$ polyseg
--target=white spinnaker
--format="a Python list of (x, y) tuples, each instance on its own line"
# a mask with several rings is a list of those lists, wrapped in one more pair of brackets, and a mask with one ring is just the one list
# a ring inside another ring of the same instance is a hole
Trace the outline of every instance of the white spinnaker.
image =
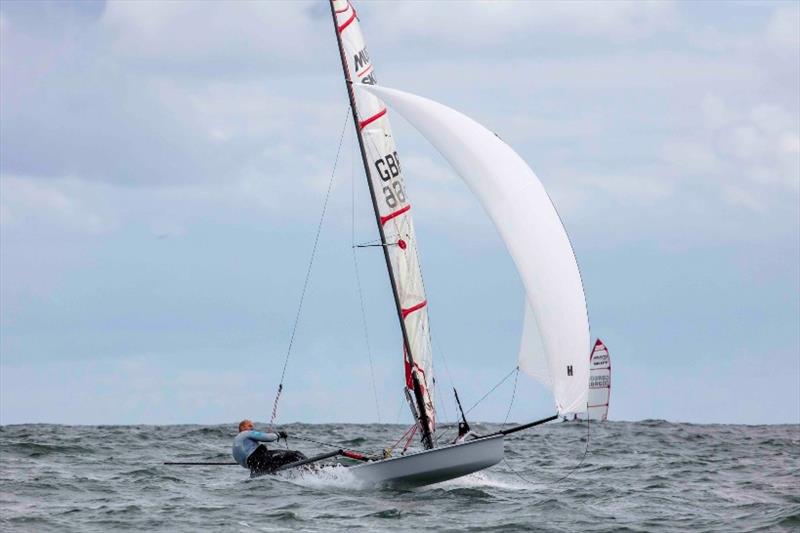
[(609, 403), (611, 383), (611, 372), (610, 355), (607, 348), (601, 340), (598, 338), (590, 356), (590, 374), (588, 400), (588, 417), (592, 420), (605, 421), (607, 418)]
[[(430, 341), (426, 298), (420, 270), (415, 233), (411, 213), (411, 206), (406, 195), (403, 177), (390, 125), (386, 108), (379, 99), (365, 92), (357, 91), (355, 95), (360, 128), (370, 168), (369, 174), (388, 246), (390, 260), (414, 364), (412, 368), (405, 359), (406, 385), (411, 388), (411, 373), (416, 375), (421, 385), (425, 405), (417, 408), (424, 409), (428, 417), (431, 434), (435, 428), (435, 414), (431, 387), (433, 383), (432, 368), (432, 352)], [(366, 84), (376, 84), (376, 78), (355, 10), (347, 0), (334, 0), (333, 4), (337, 21), (337, 30), (340, 34), (347, 62), (348, 79)]]
[(359, 84), (361, 90), (377, 96), (401, 114), (434, 145), (460, 175), (480, 201), (501, 235), (522, 279), (536, 322), (549, 368), (555, 402), (559, 413), (584, 411), (587, 403), (589, 330), (584, 293), (575, 257), (566, 232), (554, 207), (542, 185), (531, 169), (511, 148), (485, 127), (459, 112), (429, 99), (393, 89)]
[(533, 308), (526, 298), (522, 334), (520, 342), (519, 361), (519, 366), (521, 370), (547, 387), (552, 390), (553, 386), (553, 381), (548, 360), (546, 356), (539, 330), (534, 313)]

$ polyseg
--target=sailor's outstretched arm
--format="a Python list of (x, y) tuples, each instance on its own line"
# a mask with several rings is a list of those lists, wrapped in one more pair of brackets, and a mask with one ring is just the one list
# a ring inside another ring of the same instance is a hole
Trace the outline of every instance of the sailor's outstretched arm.
[(248, 438), (256, 441), (265, 442), (271, 442), (279, 440), (279, 435), (277, 433), (253, 431), (250, 431)]

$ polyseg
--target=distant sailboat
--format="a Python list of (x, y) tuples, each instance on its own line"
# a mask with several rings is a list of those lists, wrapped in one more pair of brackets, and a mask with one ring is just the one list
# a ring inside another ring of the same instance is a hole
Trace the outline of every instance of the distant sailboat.
[(590, 420), (603, 421), (607, 420), (609, 405), (611, 385), (611, 371), (610, 354), (604, 343), (598, 337), (590, 356), (590, 371), (587, 415)]
[[(557, 418), (559, 413), (582, 411), (587, 403), (589, 372), (588, 360), (589, 332), (585, 297), (574, 253), (563, 225), (542, 184), (521, 157), (491, 131), (461, 113), (429, 99), (393, 89), (378, 87), (373, 65), (366, 48), (355, 9), (348, 0), (331, 0), (330, 4), (351, 109), (401, 333), (405, 376), (405, 393), (424, 449), (401, 456), (377, 459), (361, 457), (362, 463), (349, 468), (355, 477), (373, 483), (391, 485), (422, 485), (459, 477), (496, 464), (504, 457), (504, 436)], [(436, 413), (433, 398), (432, 353), (426, 300), (412, 218), (412, 205), (405, 189), (404, 176), (390, 125), (387, 105), (405, 117), (447, 160), (475, 194), (496, 227), (515, 264), (525, 289), (528, 309), (540, 348), (538, 359), (525, 366), (547, 374), (558, 414), (471, 440), (445, 445), (437, 444)], [(327, 453), (311, 460), (332, 456)]]
[(564, 422), (579, 420), (607, 421), (611, 384), (611, 375), (610, 354), (602, 341), (598, 338), (589, 357), (590, 374), (589, 382), (588, 402), (585, 411), (562, 415)]

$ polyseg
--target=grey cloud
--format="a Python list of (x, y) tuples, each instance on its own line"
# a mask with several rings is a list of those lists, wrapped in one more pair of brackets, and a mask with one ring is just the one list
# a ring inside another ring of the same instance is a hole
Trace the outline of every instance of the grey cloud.
[[(53, 16), (40, 19), (24, 11), (3, 14), (2, 44), (3, 56), (0, 144), (3, 156), (0, 173), (36, 177), (73, 177), (132, 185), (193, 183), (234, 179), (260, 159), (265, 147), (292, 131), (291, 142), (309, 149), (330, 117), (326, 102), (327, 84), (310, 83), (322, 93), (306, 90), (312, 96), (306, 103), (295, 97), (304, 90), (294, 78), (280, 87), (280, 77), (274, 78), (278, 64), (310, 61), (325, 62), (315, 46), (296, 46), (317, 33), (309, 30), (307, 8), (289, 4), (281, 6), (279, 19), (275, 17), (274, 3), (236, 3), (236, 9), (204, 3), (121, 3), (109, 3), (101, 16), (87, 18), (52, 33), (43, 28), (60, 28)], [(230, 77), (235, 61), (246, 62), (259, 73), (257, 79)], [(329, 84), (341, 91), (332, 76)], [(330, 59), (336, 59), (334, 50), (329, 50)]]

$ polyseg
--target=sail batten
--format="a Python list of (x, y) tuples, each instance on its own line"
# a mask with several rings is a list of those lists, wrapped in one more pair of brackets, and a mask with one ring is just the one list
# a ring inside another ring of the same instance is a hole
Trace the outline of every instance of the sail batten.
[[(525, 288), (527, 304), (535, 324), (531, 331), (541, 343), (541, 357), (532, 363), (540, 367), (537, 378), (551, 386), (557, 409), (560, 413), (585, 411), (587, 402), (589, 331), (585, 299), (577, 264), (570, 242), (556, 210), (538, 178), (518, 154), (492, 132), (460, 112), (426, 98), (393, 89), (357, 83), (360, 92), (377, 96), (393, 110), (404, 116), (448, 161), (479, 200), (500, 234), (513, 260)], [(521, 361), (520, 367), (527, 371), (525, 361)]]

